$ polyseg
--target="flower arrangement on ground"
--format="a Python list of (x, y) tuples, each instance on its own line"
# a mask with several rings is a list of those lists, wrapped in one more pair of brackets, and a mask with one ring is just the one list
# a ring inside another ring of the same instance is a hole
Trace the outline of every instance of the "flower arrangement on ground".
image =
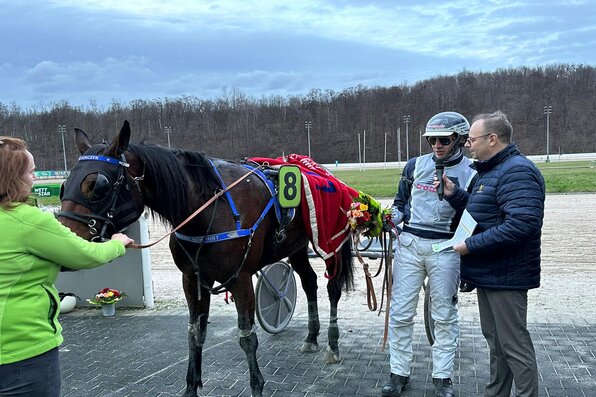
[(126, 294), (117, 290), (108, 288), (104, 288), (96, 294), (94, 298), (90, 299), (87, 299), (87, 302), (94, 305), (110, 305), (114, 304), (123, 299)]
[(367, 237), (376, 237), (380, 235), (383, 226), (383, 222), (387, 219), (391, 219), (391, 213), (389, 208), (381, 208), (381, 204), (371, 196), (365, 193), (359, 191), (359, 195), (351, 205), (349, 212), (348, 210), (349, 223), (353, 231), (359, 234), (363, 234)]

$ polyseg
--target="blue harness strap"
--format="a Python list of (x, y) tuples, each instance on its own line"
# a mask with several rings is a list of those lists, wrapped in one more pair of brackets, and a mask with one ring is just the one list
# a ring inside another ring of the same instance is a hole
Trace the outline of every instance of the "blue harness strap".
[[(191, 236), (185, 235), (179, 232), (175, 232), (176, 238), (188, 242), (200, 244), (205, 244), (214, 243), (237, 238), (246, 237), (252, 235), (272, 207), (275, 206), (276, 216), (279, 221), (281, 218), (281, 212), (279, 207), (279, 203), (275, 194), (275, 186), (266, 176), (263, 172), (250, 166), (244, 165), (245, 167), (254, 171), (266, 184), (271, 194), (271, 197), (260, 215), (251, 229), (241, 229), (240, 215), (228, 190), (225, 194), (231, 211), (234, 217), (236, 226), (236, 230), (201, 236)], [(222, 189), (226, 188), (225, 184), (213, 162), (210, 158), (209, 160), (220, 182)]]
[[(235, 221), (236, 225), (236, 230), (240, 230), (240, 215), (237, 210), (229, 191), (226, 191), (225, 194), (227, 199)], [(225, 182), (223, 180), (217, 168), (211, 159), (208, 159), (212, 167), (220, 182), (220, 186), (224, 189), (226, 188)]]
[(237, 238), (250, 236), (258, 227), (274, 203), (275, 199), (273, 196), (268, 202), (264, 209), (252, 228), (248, 229), (241, 229), (239, 223), (237, 223), (237, 230), (228, 232), (224, 232), (205, 236), (188, 236), (178, 232), (175, 232), (176, 238), (189, 242), (200, 244), (204, 243), (205, 244), (218, 242)]

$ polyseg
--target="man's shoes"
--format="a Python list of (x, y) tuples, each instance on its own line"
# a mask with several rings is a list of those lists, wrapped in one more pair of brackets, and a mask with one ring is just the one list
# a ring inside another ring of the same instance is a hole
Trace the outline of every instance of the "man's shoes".
[(454, 397), (455, 395), (451, 379), (449, 378), (441, 379), (437, 378), (433, 378), (433, 382), (435, 387), (435, 397)]
[(389, 381), (383, 386), (382, 391), (382, 397), (397, 397), (401, 396), (402, 392), (408, 389), (410, 385), (409, 384), (409, 377), (405, 377), (400, 375), (398, 375), (391, 373)]

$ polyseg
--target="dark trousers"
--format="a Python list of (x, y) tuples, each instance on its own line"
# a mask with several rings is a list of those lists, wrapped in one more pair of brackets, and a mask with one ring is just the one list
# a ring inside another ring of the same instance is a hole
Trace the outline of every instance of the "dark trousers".
[(513, 382), (515, 384), (515, 397), (538, 397), (538, 373), (535, 352), (531, 337), (527, 327), (527, 290), (497, 290), (478, 288), (477, 293), (482, 332), (488, 344), (490, 353), (490, 380), (485, 389), (485, 397), (510, 397)]
[(0, 365), (0, 397), (60, 397), (61, 382), (60, 367), (58, 348), (53, 349), (36, 357), (9, 364)]

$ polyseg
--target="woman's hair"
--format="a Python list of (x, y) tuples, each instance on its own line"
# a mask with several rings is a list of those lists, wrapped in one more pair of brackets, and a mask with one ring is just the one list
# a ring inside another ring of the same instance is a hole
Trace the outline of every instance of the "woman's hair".
[(19, 138), (0, 136), (0, 207), (7, 209), (11, 208), (15, 202), (23, 202), (27, 201), (29, 194), (24, 195), (23, 193), (27, 184), (23, 177), (27, 171), (29, 164), (28, 152), (26, 142)]

